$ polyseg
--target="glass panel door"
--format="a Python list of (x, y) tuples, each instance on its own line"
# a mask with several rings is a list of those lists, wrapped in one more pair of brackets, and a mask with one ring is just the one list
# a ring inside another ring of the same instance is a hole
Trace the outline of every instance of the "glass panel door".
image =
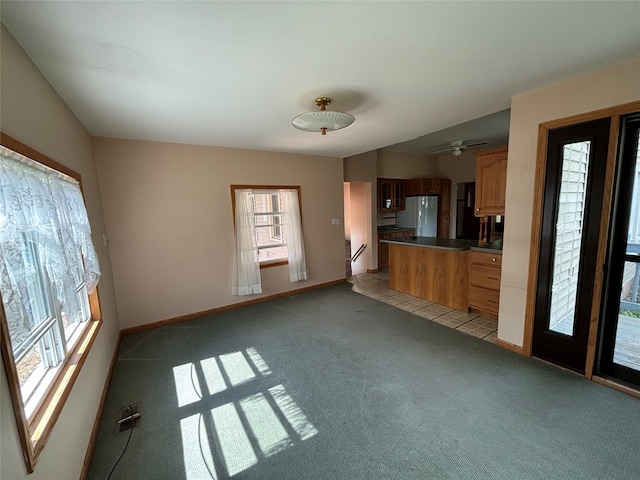
[(587, 176), (589, 165), (589, 156), (591, 141), (583, 141), (564, 145), (562, 151), (562, 168), (556, 225), (552, 284), (551, 289), (551, 304), (549, 320), (549, 330), (574, 337), (576, 303), (578, 283), (578, 276), (583, 236), (583, 227), (587, 185)]
[(596, 253), (598, 246), (605, 172), (607, 161), (610, 119), (603, 119), (549, 131), (548, 138), (547, 159), (540, 245), (540, 251), (532, 349), (533, 355), (581, 372), (585, 371), (586, 356), (591, 316), (592, 297), (596, 270)]
[(624, 118), (621, 135), (621, 151), (615, 191), (608, 268), (604, 303), (604, 317), (601, 335), (599, 372), (609, 375), (640, 386), (640, 114)]
[(622, 288), (618, 315), (613, 356), (613, 363), (640, 371), (640, 299), (639, 295), (640, 273), (640, 243), (630, 244), (627, 254), (639, 257), (635, 262), (625, 262)]

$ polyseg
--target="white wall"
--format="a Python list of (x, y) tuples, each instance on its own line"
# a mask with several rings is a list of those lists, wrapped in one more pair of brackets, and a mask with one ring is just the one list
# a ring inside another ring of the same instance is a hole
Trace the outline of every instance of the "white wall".
[[(121, 328), (125, 329), (275, 294), (345, 278), (344, 250), (343, 159), (237, 149), (102, 138), (93, 138), (93, 147), (99, 176), (117, 294)], [(301, 209), (309, 280), (290, 284), (287, 265), (261, 269), (263, 294), (240, 297), (231, 295), (234, 246), (233, 218), (230, 188), (231, 184), (248, 185), (301, 185)], [(334, 218), (339, 220), (339, 225), (331, 225)]]
[(605, 69), (512, 98), (511, 110), (505, 217), (508, 219), (505, 226), (498, 338), (519, 346), (523, 346), (524, 323), (527, 291), (527, 281), (530, 262), (530, 244), (538, 131), (538, 124), (554, 120), (640, 100), (640, 58), (636, 60)]
[(103, 325), (38, 463), (33, 474), (27, 477), (10, 396), (4, 364), (0, 376), (0, 474), (3, 479), (58, 480), (75, 479), (79, 477), (100, 399), (119, 333), (119, 328), (109, 251), (102, 243), (102, 236), (105, 232), (101, 200), (89, 134), (48, 83), (3, 25), (1, 29), (0, 74), (1, 101), (0, 106), (2, 131), (81, 174), (86, 205), (92, 227), (93, 237), (100, 263), (102, 275), (98, 288), (103, 317)]

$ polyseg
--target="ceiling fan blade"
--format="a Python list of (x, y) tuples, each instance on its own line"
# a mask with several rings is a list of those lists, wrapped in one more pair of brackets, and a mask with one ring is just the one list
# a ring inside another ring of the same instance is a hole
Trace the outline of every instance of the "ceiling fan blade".
[(453, 150), (453, 147), (449, 147), (441, 150), (430, 152), (427, 154), (434, 154), (446, 152)]
[(483, 145), (485, 145), (489, 142), (482, 141), (484, 142), (477, 142), (468, 144), (464, 144), (463, 147), (466, 148)]

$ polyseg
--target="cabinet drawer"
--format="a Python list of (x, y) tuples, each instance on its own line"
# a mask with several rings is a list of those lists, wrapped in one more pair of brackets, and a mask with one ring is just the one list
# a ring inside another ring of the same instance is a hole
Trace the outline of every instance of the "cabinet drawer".
[(499, 266), (480, 264), (471, 264), (470, 281), (470, 285), (475, 286), (482, 287), (487, 289), (499, 291), (500, 289), (501, 270)]
[(471, 285), (469, 288), (469, 306), (492, 313), (497, 314), (499, 307), (499, 297), (500, 293), (499, 291), (491, 290), (484, 288)]
[(477, 263), (490, 265), (501, 266), (502, 262), (502, 255), (500, 254), (488, 253), (473, 251), (471, 253), (471, 263)]

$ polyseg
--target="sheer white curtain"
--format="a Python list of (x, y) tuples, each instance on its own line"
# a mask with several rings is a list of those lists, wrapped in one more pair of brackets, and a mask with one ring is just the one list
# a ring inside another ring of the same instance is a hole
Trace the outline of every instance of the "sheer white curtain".
[(306, 280), (308, 276), (306, 264), (299, 202), (297, 190), (280, 190), (280, 194), (284, 209), (283, 221), (288, 252), (288, 258), (289, 276), (290, 282), (296, 282), (302, 280)]
[(236, 233), (235, 238), (236, 242), (234, 260), (232, 294), (241, 296), (262, 293), (258, 253), (255, 235), (255, 221), (253, 195), (251, 189), (235, 189), (235, 225)]
[[(0, 286), (13, 344), (26, 336), (40, 319), (34, 310), (39, 308), (30, 291), (36, 280), (44, 275), (52, 287), (52, 291), (70, 322), (83, 319), (76, 316), (81, 309), (78, 300), (77, 290), (83, 279), (89, 292), (94, 291), (100, 276), (100, 269), (94, 247), (91, 240), (91, 232), (81, 191), (77, 181), (39, 164), (0, 145)], [(36, 269), (41, 269), (42, 274), (37, 274)]]

